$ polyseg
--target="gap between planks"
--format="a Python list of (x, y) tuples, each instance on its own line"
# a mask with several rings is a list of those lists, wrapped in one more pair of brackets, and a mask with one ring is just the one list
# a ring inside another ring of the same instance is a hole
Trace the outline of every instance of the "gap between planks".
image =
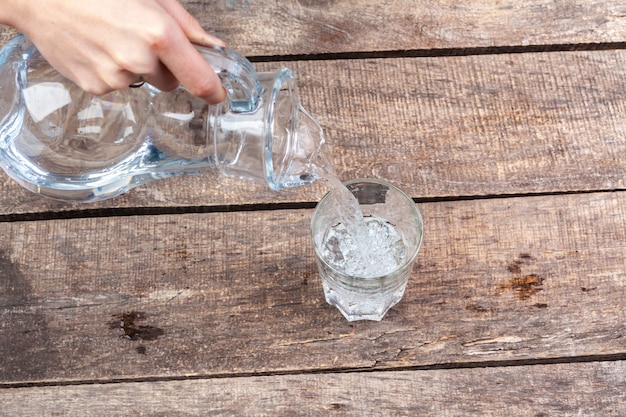
[(151, 377), (123, 378), (91, 379), (52, 381), (41, 381), (6, 383), (0, 383), (0, 389), (36, 388), (43, 387), (95, 385), (134, 383), (183, 381), (202, 380), (210, 380), (232, 378), (244, 378), (282, 376), (358, 373), (370, 373), (420, 371), (453, 370), (484, 368), (503, 368), (571, 364), (619, 362), (626, 360), (626, 353), (619, 354), (591, 355), (568, 357), (543, 358), (512, 360), (463, 362), (400, 367), (343, 368), (307, 370), (235, 373), (223, 373), (217, 374)]
[[(226, 213), (256, 211), (266, 211), (312, 209), (317, 205), (317, 201), (311, 202), (297, 202), (248, 204), (236, 205), (196, 206), (130, 207), (104, 208), (77, 210), (8, 214), (0, 215), (0, 223), (31, 221), (65, 220), (83, 218), (131, 217), (130, 216), (193, 214)], [(435, 197), (413, 198), (415, 204), (422, 204), (444, 202), (502, 199), (529, 197), (576, 195), (600, 193), (618, 193), (626, 191), (626, 189), (620, 188), (607, 190), (587, 190), (552, 192), (522, 193)]]
[(532, 53), (564, 52), (622, 50), (626, 48), (626, 42), (608, 42), (604, 43), (564, 44), (538, 45), (524, 45), (481, 47), (449, 48), (436, 48), (399, 50), (344, 52), (276, 55), (254, 55), (245, 57), (253, 63), (260, 63), (306, 61), (348, 60), (398, 58), (421, 58), (454, 57)]

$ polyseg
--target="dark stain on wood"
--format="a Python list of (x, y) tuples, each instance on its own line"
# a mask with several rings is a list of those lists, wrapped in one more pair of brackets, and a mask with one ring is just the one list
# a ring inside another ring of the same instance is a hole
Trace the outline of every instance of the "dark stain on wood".
[(40, 301), (34, 294), (29, 278), (21, 271), (19, 263), (12, 261), (9, 253), (0, 248), (0, 307), (3, 311), (0, 336), (0, 380), (5, 381), (33, 379), (45, 379), (49, 377), (50, 364), (58, 362), (58, 351), (51, 347), (49, 326), (46, 316), (37, 309), (14, 309), (13, 306), (28, 306), (37, 305)]
[(495, 308), (481, 305), (476, 303), (471, 303), (464, 306), (467, 311), (478, 313), (489, 313), (494, 312), (497, 310)]
[(542, 290), (541, 286), (542, 286), (544, 279), (536, 274), (531, 274), (523, 276), (516, 277), (508, 281), (502, 282), (498, 284), (498, 291), (500, 294), (508, 290), (512, 290), (514, 292), (515, 296), (522, 300), (527, 299), (536, 294), (537, 292)]
[(518, 260), (516, 260), (509, 264), (507, 268), (508, 271), (514, 274), (520, 274), (521, 272), (521, 265), (522, 263)]
[(298, 2), (301, 6), (310, 7), (327, 7), (333, 5), (338, 0), (298, 0)]
[[(2, 291), (0, 293), (0, 305), (21, 305), (29, 298), (31, 291), (31, 286), (22, 274), (17, 264), (11, 260), (9, 254), (2, 250), (0, 250), (0, 288)], [(7, 302), (3, 302), (5, 298)]]
[[(498, 295), (508, 290), (512, 290), (517, 298), (524, 300), (527, 299), (534, 295), (539, 291), (541, 291), (544, 278), (534, 273), (522, 275), (523, 266), (535, 259), (529, 253), (520, 253), (516, 259), (507, 265), (507, 270), (515, 276), (511, 280), (502, 282), (497, 285)], [(540, 308), (544, 308), (543, 304), (538, 303), (534, 305)]]
[[(121, 337), (131, 340), (140, 340), (149, 341), (154, 340), (166, 333), (161, 329), (151, 325), (142, 325), (135, 323), (138, 321), (142, 321), (147, 318), (144, 312), (130, 311), (113, 316), (114, 320), (108, 323), (111, 329), (122, 329), (124, 333)], [(142, 352), (138, 351), (138, 353), (143, 353), (145, 354), (145, 347)]]
[(533, 258), (530, 254), (526, 253), (520, 253), (520, 254), (517, 259), (513, 261), (507, 266), (507, 270), (512, 273), (515, 274), (521, 274), (521, 268), (524, 264), (533, 259)]

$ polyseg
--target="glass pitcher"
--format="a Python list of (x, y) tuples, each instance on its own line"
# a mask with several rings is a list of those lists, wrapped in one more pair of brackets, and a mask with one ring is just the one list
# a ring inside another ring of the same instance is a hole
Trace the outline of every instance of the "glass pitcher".
[(228, 93), (227, 99), (219, 105), (208, 105), (182, 87), (170, 92), (163, 92), (147, 84), (139, 88), (129, 88), (100, 96), (87, 93), (53, 69), (28, 39), (21, 35), (8, 42), (0, 51), (0, 165), (7, 174), (27, 189), (55, 199), (90, 202), (111, 198), (148, 181), (179, 174), (210, 171), (266, 184), (272, 190), (309, 184), (317, 178), (314, 163), (324, 144), (323, 132), (320, 126), (299, 103), (294, 75), (288, 68), (257, 74), (248, 60), (229, 49), (210, 45), (194, 45), (219, 75)]

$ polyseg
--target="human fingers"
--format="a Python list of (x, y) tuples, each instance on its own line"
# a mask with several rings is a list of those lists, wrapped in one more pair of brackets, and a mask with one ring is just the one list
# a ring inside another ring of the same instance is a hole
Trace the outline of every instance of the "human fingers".
[(96, 95), (102, 95), (117, 90), (127, 88), (129, 84), (136, 82), (139, 77), (136, 73), (121, 68), (105, 54), (99, 54), (94, 51), (93, 55), (98, 56), (97, 60), (98, 64), (96, 67), (81, 63), (81, 65), (75, 64), (68, 68), (66, 73), (63, 72), (64, 68), (60, 65), (54, 67), (60, 72), (70, 79), (86, 92)]
[(206, 43), (226, 47), (225, 43), (220, 39), (206, 32), (195, 18), (176, 0), (157, 0), (157, 2), (163, 9), (167, 11), (170, 15), (180, 26), (188, 39), (202, 43)]
[(136, 75), (137, 80), (147, 82), (152, 85), (163, 91), (170, 91), (175, 89), (179, 85), (179, 81), (170, 70), (163, 63), (159, 61), (157, 66), (154, 71), (148, 73)]
[[(173, 78), (185, 86), (190, 93), (203, 99), (210, 104), (215, 104), (225, 100), (226, 92), (214, 70), (193, 46), (188, 39), (198, 39), (203, 42), (222, 45), (222, 41), (206, 33), (194, 17), (189, 14), (183, 6), (175, 0), (154, 0), (159, 7), (169, 18), (161, 21), (160, 25), (152, 25), (153, 36), (149, 44), (157, 56), (153, 56), (160, 65), (147, 69), (142, 72), (146, 81), (161, 89), (170, 89), (174, 85)], [(124, 68), (134, 68), (137, 66), (124, 64)], [(142, 62), (150, 62), (145, 56)]]
[[(156, 52), (151, 49), (150, 42), (140, 38), (133, 38), (129, 36), (126, 42), (116, 43), (116, 47), (102, 50), (97, 58), (98, 65), (94, 68), (100, 80), (111, 90), (123, 89), (132, 84), (136, 85), (140, 82), (147, 82), (163, 91), (169, 91), (174, 89), (179, 85), (179, 81), (166, 65), (160, 60)], [(174, 22), (170, 33), (180, 30)], [(168, 38), (165, 34), (163, 38)]]
[(95, 95), (101, 95), (109, 93), (115, 90), (121, 90), (133, 85), (140, 84), (145, 81), (163, 91), (170, 91), (178, 87), (179, 81), (165, 65), (161, 62), (157, 61), (153, 69), (147, 70), (145, 64), (142, 69), (134, 68), (130, 70), (125, 69), (116, 62), (108, 59), (103, 58), (99, 62), (97, 69), (85, 66), (81, 67), (75, 65), (69, 72), (68, 78), (75, 82), (79, 87), (85, 91)]
[(201, 98), (210, 104), (216, 104), (222, 102), (226, 97), (226, 92), (219, 78), (212, 67), (192, 45), (183, 31), (171, 33), (169, 38), (161, 44), (158, 49), (158, 56), (160, 60), (171, 72), (187, 89), (192, 94)]

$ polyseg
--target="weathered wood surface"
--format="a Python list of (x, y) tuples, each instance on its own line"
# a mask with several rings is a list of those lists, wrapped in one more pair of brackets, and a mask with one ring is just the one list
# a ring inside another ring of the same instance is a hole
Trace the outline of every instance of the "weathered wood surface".
[[(418, 0), (401, 0), (380, 2), (364, 0), (343, 1), (339, 0), (227, 0), (211, 1), (181, 0), (182, 4), (202, 23), (206, 30), (222, 38), (232, 47), (249, 56), (277, 56), (356, 52), (455, 49), (522, 46), (591, 44), (626, 42), (626, 6), (620, 0), (598, 0), (558, 2), (547, 0), (502, 1), (472, 0), (451, 1), (439, 0), (426, 2)], [(1, 26), (0, 43), (7, 40), (16, 33)]]
[(248, 55), (279, 55), (450, 48), (468, 48), (502, 46), (626, 42), (626, 6), (619, 0), (600, 0), (556, 2), (548, 0), (498, 1), (488, 0), (434, 1), (406, 0), (382, 1), (354, 0), (350, 1), (332, 0), (249, 0), (201, 1), (187, 0), (182, 3), (203, 22), (204, 27)]
[(587, 194), (431, 203), (420, 205), (424, 216), (425, 242), (403, 301), (381, 321), (349, 323), (334, 309), (324, 302), (309, 239), (310, 210), (287, 210), (0, 223), (0, 359), (0, 386), (31, 382), (98, 381), (193, 375), (210, 376), (322, 370), (387, 369), (444, 364), (459, 366), (484, 362), (504, 363), (586, 357), (626, 357), (623, 334), (626, 311), (623, 301), (626, 289), (626, 193)]
[[(320, 121), (332, 146), (330, 151), (341, 178), (381, 177), (395, 183), (415, 197), (422, 198), (623, 189), (626, 166), (626, 80), (622, 73), (626, 65), (626, 50), (611, 51), (490, 55), (458, 57), (414, 58), (288, 62), (299, 76), (300, 93), (304, 104)], [(120, 198), (93, 205), (71, 205), (52, 202), (24, 190), (0, 172), (0, 214), (125, 207), (213, 206), (281, 202), (317, 202), (326, 189), (317, 186), (277, 192), (243, 181), (228, 180), (212, 175), (190, 176), (164, 180), (140, 187)], [(277, 68), (281, 64), (263, 64), (262, 69)]]
[[(624, 416), (626, 294), (625, 77), (626, 8), (623, 2), (594, 0), (560, 3), (546, 0), (431, 2), (400, 0), (393, 2), (289, 0), (277, 2), (249, 0), (182, 1), (207, 29), (253, 60), (260, 71), (286, 64), (296, 71), (302, 102), (324, 125), (340, 177), (384, 177), (419, 199), (426, 229), (424, 245), (404, 298), (382, 321), (349, 323), (324, 301), (308, 235), (311, 207), (325, 191), (320, 185), (277, 193), (244, 182), (203, 176), (169, 179), (141, 187), (117, 199), (89, 206), (58, 203), (28, 193), (0, 173), (0, 415), (320, 415), (511, 415)], [(15, 33), (0, 27), (0, 44)]]
[(474, 369), (299, 375), (285, 375), (262, 377), (88, 385), (0, 390), (1, 415), (16, 417), (47, 416), (82, 417), (115, 415), (119, 417), (164, 416), (236, 416), (281, 417), (330, 415), (368, 417), (378, 416), (437, 417), (466, 416), (499, 417), (504, 416), (589, 416), (622, 417), (619, 405), (626, 403), (626, 363), (616, 362), (527, 366)]
[(18, 34), (18, 32), (13, 28), (8, 26), (2, 25), (0, 25), (0, 45), (3, 45), (12, 38)]

